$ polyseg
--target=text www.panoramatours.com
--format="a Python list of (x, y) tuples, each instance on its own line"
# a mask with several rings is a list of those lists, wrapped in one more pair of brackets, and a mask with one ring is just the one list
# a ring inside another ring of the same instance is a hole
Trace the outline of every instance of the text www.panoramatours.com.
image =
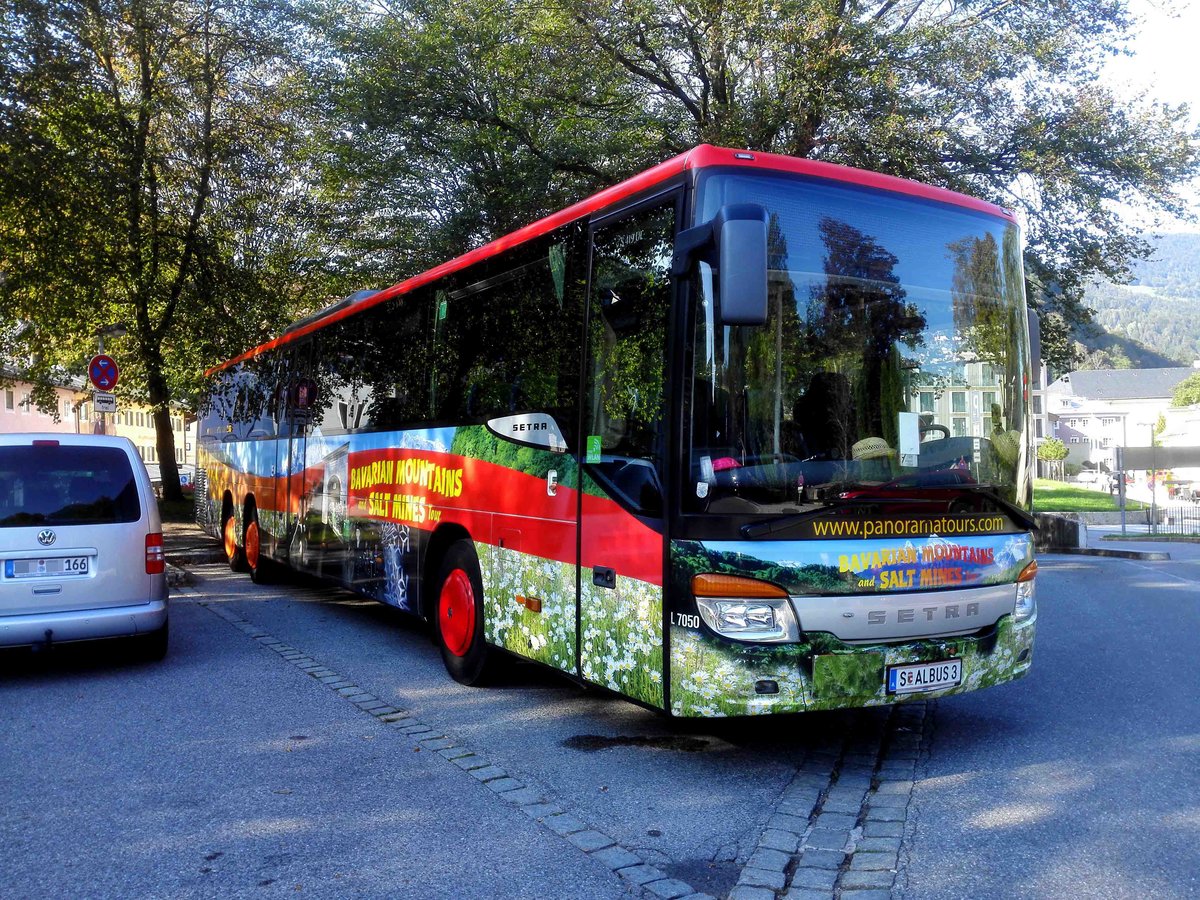
[(908, 536), (935, 534), (944, 536), (992, 533), (1003, 530), (1005, 526), (1005, 519), (999, 516), (962, 519), (953, 518), (931, 519), (894, 519), (872, 520), (844, 519), (813, 522), (816, 537), (858, 537), (862, 538)]

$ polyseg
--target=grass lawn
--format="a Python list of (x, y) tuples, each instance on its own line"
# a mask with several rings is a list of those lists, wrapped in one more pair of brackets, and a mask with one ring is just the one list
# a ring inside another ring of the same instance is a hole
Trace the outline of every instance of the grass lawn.
[[(1105, 492), (1091, 490), (1077, 485), (1046, 479), (1036, 479), (1034, 486), (1033, 506), (1035, 512), (1090, 512), (1119, 511), (1118, 498)], [(1137, 501), (1127, 500), (1126, 509), (1144, 509), (1146, 505)]]

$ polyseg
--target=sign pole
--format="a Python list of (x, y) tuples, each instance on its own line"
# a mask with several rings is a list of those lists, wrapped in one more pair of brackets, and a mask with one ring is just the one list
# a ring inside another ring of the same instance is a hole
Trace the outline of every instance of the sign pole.
[(1126, 535), (1126, 493), (1124, 459), (1124, 447), (1117, 447), (1116, 454), (1119, 484), (1118, 488), (1119, 494), (1119, 501), (1121, 512), (1121, 528), (1122, 536)]

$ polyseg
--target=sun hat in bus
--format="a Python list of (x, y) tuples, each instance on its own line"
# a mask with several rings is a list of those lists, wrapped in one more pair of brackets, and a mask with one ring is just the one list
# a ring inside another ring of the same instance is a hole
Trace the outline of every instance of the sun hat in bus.
[(851, 448), (852, 459), (857, 461), (893, 457), (895, 452), (882, 437), (867, 437), (853, 444)]

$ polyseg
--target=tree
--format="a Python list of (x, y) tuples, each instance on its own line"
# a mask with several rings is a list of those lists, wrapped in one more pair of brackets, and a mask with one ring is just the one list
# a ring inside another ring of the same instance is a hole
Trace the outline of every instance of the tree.
[(1090, 319), (1081, 302), (1083, 284), (1094, 273), (1119, 279), (1148, 248), (1114, 209), (1121, 202), (1173, 214), (1184, 210), (1178, 187), (1198, 171), (1185, 109), (1117, 98), (1096, 81), (1103, 58), (1119, 51), (1132, 22), (1125, 0), (1082, 0), (1078, 3), (990, 2), (931, 4), (918, 0), (698, 0), (666, 5), (646, 0), (598, 5), (588, 0), (404, 0), (379, 13), (351, 0), (328, 0), (341, 23), (329, 31), (344, 62), (329, 111), (346, 124), (331, 156), (338, 181), (345, 184), (346, 160), (375, 160), (363, 173), (366, 194), (412, 193), (432, 206), (414, 213), (453, 245), (494, 236), (598, 185), (704, 141), (866, 167), (971, 193), (1020, 210), (1027, 224), (1026, 273), (1030, 300), (1043, 319), (1043, 348), (1057, 368), (1071, 368), (1071, 328)]
[(1185, 379), (1176, 386), (1172, 398), (1171, 407), (1185, 407), (1200, 403), (1200, 372), (1196, 372)]
[(180, 496), (169, 408), (175, 399), (193, 400), (204, 367), (259, 340), (305, 298), (304, 260), (311, 257), (305, 197), (295, 171), (295, 118), (289, 107), (295, 82), (284, 49), (286, 27), (276, 11), (242, 0), (5, 0), (0, 12), (0, 320), (31, 323), (0, 349), (6, 357), (22, 360), (26, 376), (43, 380), (55, 368), (81, 373), (100, 326), (125, 323), (128, 335), (110, 346), (122, 364), (124, 390), (152, 406), (165, 496)]
[(1061, 463), (1068, 456), (1068, 448), (1062, 441), (1056, 438), (1047, 438), (1038, 445), (1036, 454), (1038, 459), (1050, 463), (1052, 471), (1057, 470), (1061, 478)]

